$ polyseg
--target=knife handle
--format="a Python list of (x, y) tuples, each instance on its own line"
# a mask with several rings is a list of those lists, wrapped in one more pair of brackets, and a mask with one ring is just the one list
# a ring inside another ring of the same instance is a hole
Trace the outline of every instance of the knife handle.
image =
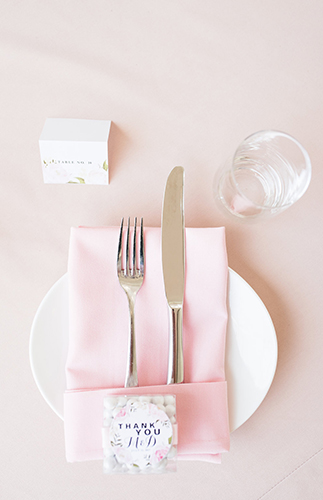
[(182, 329), (182, 306), (178, 307), (169, 307), (170, 330), (169, 339), (169, 354), (168, 371), (167, 384), (182, 383), (184, 379), (184, 365), (183, 352)]

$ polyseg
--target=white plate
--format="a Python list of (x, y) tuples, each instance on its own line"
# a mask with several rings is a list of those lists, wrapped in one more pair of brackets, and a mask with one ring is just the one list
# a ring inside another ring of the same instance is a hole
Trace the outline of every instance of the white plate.
[[(229, 274), (229, 289), (228, 298), (229, 316), (227, 336), (226, 361), (226, 376), (228, 384), (228, 398), (230, 425), (231, 432), (241, 426), (257, 409), (267, 394), (275, 373), (277, 362), (277, 340), (275, 330), (269, 314), (262, 301), (250, 286), (236, 273), (230, 269)], [(45, 296), (38, 309), (32, 325), (30, 341), (30, 359), (33, 376), (40, 391), (45, 400), (58, 416), (63, 419), (63, 395), (66, 388), (65, 373), (65, 365), (67, 354), (69, 333), (68, 316), (68, 277), (66, 273), (53, 286)]]

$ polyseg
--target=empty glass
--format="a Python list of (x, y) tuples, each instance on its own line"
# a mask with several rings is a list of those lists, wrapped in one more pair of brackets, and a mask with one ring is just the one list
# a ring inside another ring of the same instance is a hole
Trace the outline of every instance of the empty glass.
[(214, 179), (213, 187), (215, 199), (230, 213), (242, 219), (248, 219), (275, 215), (289, 207), (299, 199), (305, 192), (309, 185), (311, 177), (311, 163), (308, 153), (297, 140), (285, 133), (277, 131), (260, 131), (248, 137), (240, 144), (235, 153), (217, 172)]

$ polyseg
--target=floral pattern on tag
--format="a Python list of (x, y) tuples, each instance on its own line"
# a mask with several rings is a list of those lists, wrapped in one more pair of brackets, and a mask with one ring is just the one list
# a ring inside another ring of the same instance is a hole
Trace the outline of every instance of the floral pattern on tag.
[(107, 397), (104, 401), (104, 426), (103, 430), (104, 466), (104, 471), (108, 473), (125, 472), (162, 472), (176, 457), (176, 448), (173, 444), (173, 427), (175, 420), (175, 398), (173, 397), (174, 405), (166, 411), (166, 407), (160, 402), (161, 396), (145, 397), (125, 397), (115, 398)]

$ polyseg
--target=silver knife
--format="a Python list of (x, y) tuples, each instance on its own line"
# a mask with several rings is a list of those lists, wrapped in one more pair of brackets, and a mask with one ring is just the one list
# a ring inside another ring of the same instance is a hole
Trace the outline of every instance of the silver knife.
[(184, 224), (184, 168), (179, 166), (173, 169), (168, 177), (164, 195), (162, 221), (162, 261), (165, 291), (166, 296), (169, 307), (170, 328), (169, 337), (169, 354), (167, 384), (178, 383), (183, 382), (184, 378), (183, 344), (182, 333), (182, 311), (184, 295), (185, 269), (185, 247)]

